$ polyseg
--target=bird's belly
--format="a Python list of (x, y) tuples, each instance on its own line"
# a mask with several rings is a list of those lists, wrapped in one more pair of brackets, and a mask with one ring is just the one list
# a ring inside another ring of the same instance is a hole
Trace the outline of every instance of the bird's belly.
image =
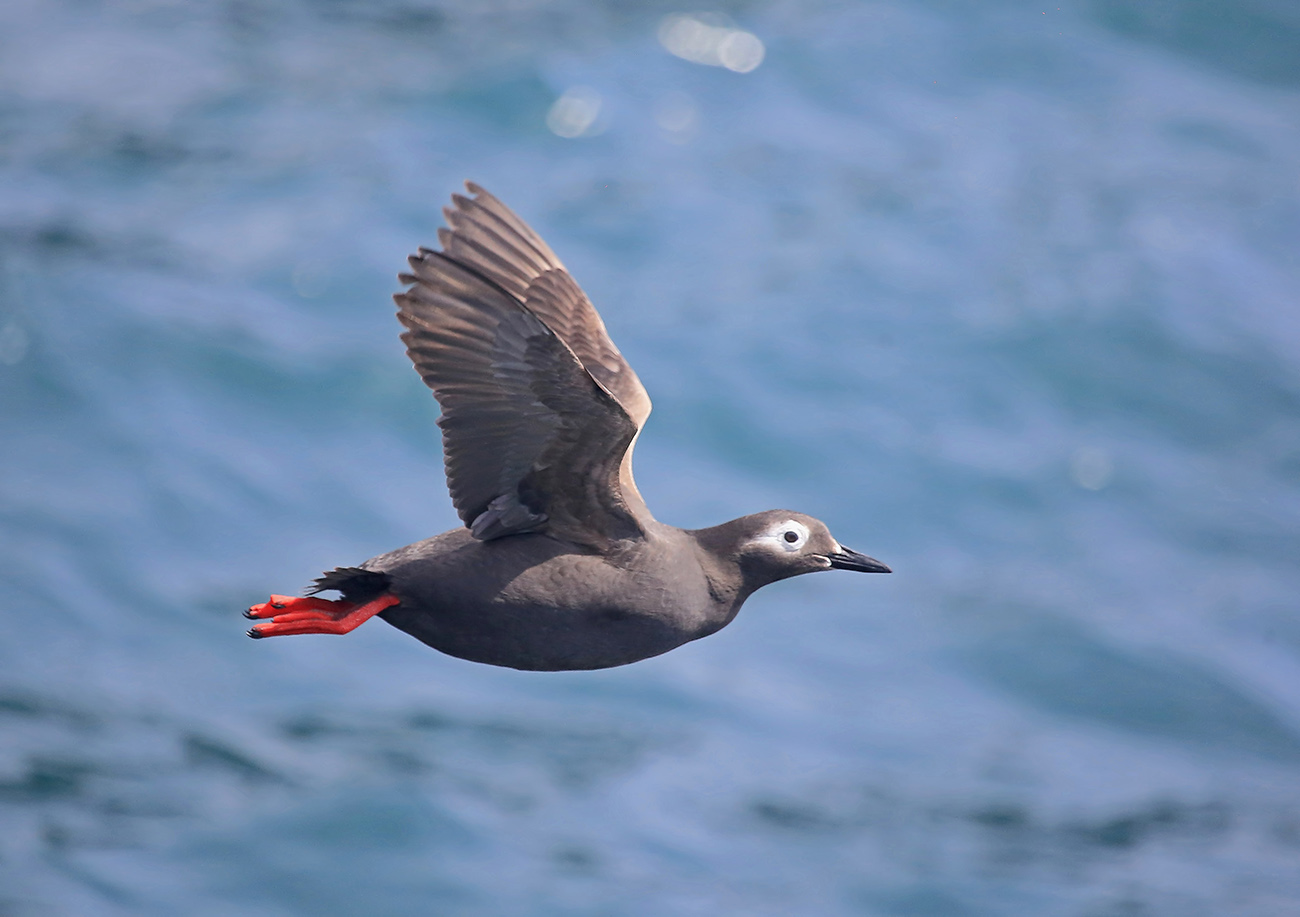
[(437, 608), (403, 603), (380, 614), (387, 621), (443, 653), (472, 661), (526, 670), (549, 671), (598, 669), (626, 664), (664, 653), (703, 634), (674, 619), (614, 605), (577, 609), (498, 601), (441, 605)]

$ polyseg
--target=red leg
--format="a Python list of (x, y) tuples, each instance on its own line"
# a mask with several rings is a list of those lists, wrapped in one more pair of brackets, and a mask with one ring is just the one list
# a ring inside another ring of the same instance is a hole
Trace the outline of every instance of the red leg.
[(385, 609), (399, 603), (398, 596), (386, 593), (366, 603), (358, 605), (343, 601), (329, 602), (317, 599), (293, 600), (297, 602), (318, 602), (328, 605), (327, 611), (304, 610), (275, 615), (271, 620), (254, 625), (248, 632), (249, 637), (258, 638), (272, 636), (306, 634), (310, 633), (341, 634), (347, 633)]

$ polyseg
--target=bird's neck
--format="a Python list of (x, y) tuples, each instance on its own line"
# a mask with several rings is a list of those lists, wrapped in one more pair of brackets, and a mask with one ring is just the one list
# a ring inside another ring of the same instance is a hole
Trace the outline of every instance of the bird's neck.
[(740, 566), (720, 548), (719, 542), (725, 542), (725, 532), (718, 531), (724, 527), (720, 526), (714, 529), (698, 530), (691, 533), (701, 568), (705, 576), (712, 601), (713, 614), (708, 633), (711, 633), (729, 624), (736, 616), (745, 600), (754, 592), (757, 586), (749, 583)]

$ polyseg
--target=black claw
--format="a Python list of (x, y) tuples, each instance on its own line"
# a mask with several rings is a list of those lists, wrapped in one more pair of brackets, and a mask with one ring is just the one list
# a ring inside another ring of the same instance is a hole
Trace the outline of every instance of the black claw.
[(247, 632), (247, 636), (254, 639), (262, 639), (265, 635), (258, 632), (255, 629), (251, 628)]
[(286, 607), (283, 603), (271, 603), (271, 607), (278, 609), (282, 609)]
[(248, 619), (252, 619), (256, 620), (258, 616), (254, 613), (252, 608), (250, 607), (243, 612), (243, 616)]

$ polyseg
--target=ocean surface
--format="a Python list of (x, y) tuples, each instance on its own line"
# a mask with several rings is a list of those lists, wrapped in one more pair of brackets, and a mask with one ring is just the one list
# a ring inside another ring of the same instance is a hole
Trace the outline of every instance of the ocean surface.
[[(0, 915), (32, 915), (571, 915), (1267, 917), (1300, 913), (1300, 7), (1288, 0), (736, 2), (698, 14), (672, 4), (562, 0), (6, 0), (0, 22)], [(590, 295), (656, 404), (637, 452), (639, 485), (659, 519), (689, 528), (776, 506), (821, 516), (844, 543), (892, 564), (894, 576), (807, 576), (764, 589), (722, 633), (653, 660), (599, 673), (528, 674), (446, 658), (377, 620), (346, 636), (249, 641), (241, 610), (319, 574), (457, 525), (444, 485), (435, 404), (404, 356), (390, 298), (408, 252), (435, 243), (441, 208), (466, 178), (484, 184), (542, 232)]]

